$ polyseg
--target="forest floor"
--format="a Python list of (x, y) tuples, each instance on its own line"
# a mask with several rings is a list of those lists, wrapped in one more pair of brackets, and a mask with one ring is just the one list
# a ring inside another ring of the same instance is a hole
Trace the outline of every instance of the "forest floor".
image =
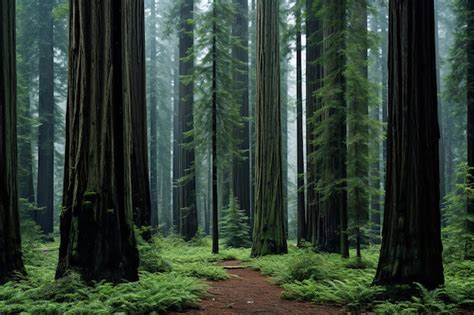
[[(208, 314), (213, 315), (248, 314), (320, 314), (325, 315), (341, 313), (341, 309), (329, 306), (321, 306), (308, 302), (300, 302), (281, 299), (283, 289), (273, 283), (266, 277), (257, 271), (242, 266), (240, 261), (234, 260), (218, 263), (230, 274), (230, 279), (221, 281), (208, 281), (209, 286), (207, 295), (200, 305), (198, 310), (188, 310), (185, 314)], [(181, 314), (179, 313), (170, 313), (173, 314)]]

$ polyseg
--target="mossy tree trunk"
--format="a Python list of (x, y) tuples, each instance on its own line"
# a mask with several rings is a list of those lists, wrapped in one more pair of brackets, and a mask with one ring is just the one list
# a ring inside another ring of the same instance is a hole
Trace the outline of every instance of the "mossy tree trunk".
[(439, 129), (438, 125), (435, 38), (434, 0), (391, 0), (389, 11), (389, 110), (385, 212), (382, 246), (375, 283), (383, 285), (410, 284), (417, 282), (429, 288), (434, 288), (444, 283), (443, 271), (439, 199)]
[(15, 0), (3, 0), (0, 4), (0, 188), (0, 285), (11, 279), (19, 273), (24, 275), (25, 271), (22, 259), (20, 231), (19, 224), (17, 178), (16, 99), (16, 69)]
[(180, 77), (179, 90), (179, 114), (178, 121), (180, 134), (178, 138), (179, 142), (179, 164), (178, 169), (180, 181), (179, 194), (178, 198), (180, 214), (180, 232), (184, 239), (188, 241), (194, 237), (197, 231), (198, 225), (198, 219), (196, 201), (196, 183), (194, 166), (195, 158), (195, 151), (188, 134), (193, 129), (194, 121), (193, 109), (194, 103), (193, 83), (187, 82), (183, 79), (192, 75), (194, 66), (193, 57), (188, 58), (192, 52), (194, 44), (194, 25), (190, 22), (193, 18), (194, 4), (194, 0), (183, 0), (180, 5), (179, 55), (179, 73)]
[(61, 240), (56, 278), (64, 277), (69, 271), (77, 271), (87, 280), (104, 280), (116, 282), (124, 280), (134, 281), (138, 279), (138, 253), (133, 228), (133, 212), (132, 179), (134, 168), (132, 158), (136, 132), (132, 112), (140, 110), (136, 104), (140, 81), (136, 76), (142, 73), (134, 68), (144, 63), (142, 51), (144, 42), (143, 25), (143, 0), (124, 0), (88, 1), (70, 0), (70, 11), (69, 86), (66, 125), (66, 152), (63, 206), (61, 217)]
[(255, 218), (253, 236), (252, 256), (287, 253), (287, 247), (284, 218), (282, 166), (282, 146), (280, 104), (280, 69), (279, 46), (279, 6), (277, 0), (257, 0), (257, 51), (256, 55), (257, 63), (256, 96), (256, 183)]
[(54, 92), (54, 52), (53, 11), (54, 1), (50, 0), (39, 1), (38, 16), (39, 26), (39, 98), (38, 109), (40, 125), (38, 129), (38, 169), (37, 192), (37, 205), (42, 211), (35, 211), (34, 219), (42, 229), (45, 234), (49, 234), (53, 232), (54, 213), (54, 111), (55, 107)]

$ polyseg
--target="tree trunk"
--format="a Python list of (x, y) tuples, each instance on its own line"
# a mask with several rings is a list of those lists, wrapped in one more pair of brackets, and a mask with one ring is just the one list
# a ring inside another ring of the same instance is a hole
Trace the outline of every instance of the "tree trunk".
[(38, 142), (38, 170), (37, 193), (37, 205), (42, 211), (35, 211), (35, 220), (40, 226), (45, 234), (49, 234), (53, 232), (54, 213), (54, 111), (55, 107), (54, 92), (54, 57), (53, 12), (54, 1), (50, 0), (39, 1), (39, 7), (38, 11), (39, 17), (39, 88), (39, 98), (38, 109), (40, 124), (38, 131), (39, 135)]
[(282, 146), (280, 111), (280, 69), (279, 46), (279, 8), (277, 0), (257, 0), (257, 65), (256, 138), (256, 186), (255, 219), (253, 237), (252, 256), (287, 253), (287, 248), (284, 218), (282, 167)]
[(315, 140), (315, 127), (318, 122), (316, 121), (315, 112), (321, 108), (320, 98), (315, 95), (321, 86), (322, 73), (323, 69), (320, 60), (322, 51), (321, 42), (322, 36), (321, 22), (318, 15), (321, 8), (318, 0), (306, 0), (306, 34), (307, 39), (306, 56), (306, 183), (306, 217), (307, 222), (306, 233), (306, 240), (317, 246), (319, 209), (319, 203), (316, 191), (316, 184), (319, 179), (318, 172), (318, 167), (314, 157), (316, 151)]
[(25, 274), (22, 258), (18, 208), (17, 175), (16, 102), (16, 52), (15, 21), (15, 0), (3, 0), (0, 4), (0, 123), (0, 187), (3, 187), (0, 191), (0, 285), (15, 277), (17, 273)]
[(212, 130), (212, 194), (212, 254), (219, 254), (219, 241), (218, 198), (218, 177), (217, 154), (217, 110), (218, 112), (217, 103), (217, 42), (216, 35), (217, 37), (216, 4), (216, 0), (213, 1), (213, 11), (212, 48), (212, 123), (211, 121)]
[[(470, 12), (468, 21), (467, 36), (469, 39), (467, 50), (468, 67), (467, 82), (467, 148), (467, 159), (469, 168), (468, 186), (469, 184), (470, 189), (474, 189), (474, 19), (472, 16), (474, 13), (474, 0), (469, 0), (467, 3), (469, 12)], [(474, 228), (474, 197), (471, 196), (468, 200), (467, 211), (466, 228), (468, 235), (465, 247), (465, 259), (474, 259), (474, 246), (473, 242)]]
[(233, 57), (239, 62), (234, 73), (234, 77), (239, 95), (240, 109), (240, 113), (244, 120), (242, 129), (238, 130), (237, 139), (241, 139), (240, 148), (242, 155), (242, 160), (234, 160), (233, 173), (233, 181), (234, 195), (239, 201), (241, 209), (245, 210), (247, 216), (250, 220), (251, 205), (250, 200), (251, 189), (250, 176), (250, 127), (247, 119), (249, 116), (249, 57), (248, 46), (249, 36), (248, 15), (249, 9), (247, 0), (233, 0), (237, 9), (235, 22), (232, 29), (233, 36), (237, 38), (238, 42), (238, 46), (233, 48)]
[(179, 201), (181, 188), (180, 190), (179, 180), (181, 177), (181, 150), (182, 136), (180, 118), (181, 118), (180, 111), (180, 84), (179, 71), (181, 62), (180, 57), (180, 50), (178, 45), (175, 49), (175, 56), (174, 64), (175, 62), (174, 73), (174, 86), (173, 93), (174, 91), (173, 106), (173, 222), (174, 232), (178, 234), (180, 233), (180, 203)]
[(331, 89), (331, 92), (325, 92), (323, 98), (324, 114), (321, 119), (325, 129), (321, 135), (323, 144), (318, 150), (326, 150), (321, 168), (322, 174), (322, 183), (328, 191), (320, 202), (320, 210), (318, 246), (321, 251), (340, 253), (344, 257), (349, 257), (347, 226), (348, 222), (347, 205), (347, 189), (346, 185), (347, 171), (346, 167), (347, 155), (346, 97), (345, 99), (346, 80), (344, 74), (346, 61), (345, 46), (346, 0), (328, 1), (325, 2), (326, 12), (324, 19), (324, 85), (326, 89)]
[(296, 17), (296, 43), (297, 65), (297, 141), (297, 240), (298, 246), (301, 246), (301, 241), (305, 239), (306, 233), (305, 193), (304, 180), (304, 152), (303, 147), (304, 143), (303, 134), (303, 110), (302, 105), (303, 101), (302, 76), (302, 62), (301, 23), (302, 25), (301, 16), (301, 8), (298, 6), (295, 13)]
[(116, 282), (124, 280), (133, 281), (138, 279), (138, 268), (139, 260), (133, 228), (133, 211), (132, 180), (134, 168), (132, 163), (133, 147), (136, 136), (132, 112), (142, 110), (135, 107), (141, 82), (141, 71), (136, 71), (134, 67), (143, 65), (144, 61), (142, 52), (144, 40), (143, 27), (143, 0), (111, 0), (96, 2), (70, 0), (70, 11), (69, 83), (66, 128), (66, 152), (63, 209), (61, 216), (61, 240), (56, 278), (64, 277), (71, 269), (80, 272), (85, 280), (104, 280)]
[(149, 54), (150, 61), (147, 74), (149, 78), (149, 96), (148, 103), (150, 127), (150, 178), (151, 200), (151, 225), (154, 227), (158, 226), (158, 160), (158, 133), (157, 129), (158, 113), (157, 109), (158, 103), (158, 90), (157, 55), (157, 40), (156, 1), (152, 0), (150, 3), (149, 46), (148, 54)]
[[(195, 191), (196, 193), (196, 183), (194, 166), (195, 154), (193, 146), (185, 147), (186, 143), (190, 144), (191, 140), (187, 135), (193, 128), (194, 123), (193, 112), (194, 99), (193, 92), (193, 83), (184, 82), (180, 80), (179, 88), (180, 102), (179, 107), (180, 141), (179, 145), (180, 155), (180, 164), (179, 168), (181, 173), (180, 179), (184, 179), (181, 183), (179, 190), (180, 228), (181, 234), (186, 241), (190, 240), (195, 236), (198, 226), (198, 221)], [(194, 64), (193, 57), (186, 59), (192, 51), (194, 44), (194, 27), (189, 21), (193, 18), (194, 0), (183, 0), (180, 7), (180, 15), (179, 54), (180, 60), (179, 71), (180, 77), (192, 75)]]
[[(145, 28), (145, 17), (144, 0), (140, 0), (125, 5), (130, 6), (131, 16), (126, 17), (126, 22), (130, 23), (128, 19), (134, 22), (133, 26), (128, 29), (130, 33), (125, 42), (128, 47), (130, 56), (131, 66), (125, 65), (131, 68), (129, 73), (130, 87), (130, 97), (133, 108), (131, 112), (132, 122), (132, 177), (132, 188), (133, 210), (134, 222), (138, 227), (149, 228), (151, 223), (151, 211), (150, 184), (148, 164), (147, 116), (146, 96), (145, 51), (145, 44), (144, 40)], [(145, 231), (142, 236), (146, 240), (150, 239), (151, 235), (149, 231)]]
[(390, 20), (389, 43), (389, 96), (388, 153), (386, 185), (385, 212), (381, 253), (375, 283), (383, 285), (420, 283), (429, 288), (434, 288), (444, 283), (443, 271), (439, 200), (439, 133), (437, 109), (437, 97), (434, 6), (433, 0), (391, 0), (389, 11)]

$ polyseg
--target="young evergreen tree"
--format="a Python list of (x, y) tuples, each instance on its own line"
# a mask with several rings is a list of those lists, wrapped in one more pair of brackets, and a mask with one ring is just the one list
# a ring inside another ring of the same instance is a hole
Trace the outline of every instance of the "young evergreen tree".
[(284, 207), (282, 169), (283, 165), (281, 128), (280, 98), (279, 13), (278, 0), (257, 0), (257, 54), (257, 82), (256, 121), (256, 185), (255, 218), (253, 233), (253, 242), (251, 256), (257, 256), (287, 253)]
[(39, 98), (38, 109), (40, 125), (38, 131), (38, 169), (37, 192), (37, 205), (42, 211), (35, 211), (35, 220), (41, 227), (45, 234), (49, 234), (53, 233), (54, 215), (54, 140), (55, 142), (54, 129), (55, 100), (54, 93), (54, 31), (53, 14), (54, 0), (46, 0), (44, 1), (39, 1), (38, 14), (39, 40), (38, 38), (39, 56)]
[[(56, 278), (64, 277), (70, 270), (78, 271), (86, 280), (131, 281), (138, 279), (138, 254), (133, 228), (133, 206), (132, 161), (134, 137), (136, 132), (132, 113), (135, 109), (134, 103), (139, 97), (136, 91), (143, 91), (137, 86), (142, 80), (136, 76), (145, 75), (140, 71), (135, 71), (131, 68), (145, 63), (142, 52), (144, 43), (143, 24), (144, 1), (121, 0), (95, 3), (71, 0), (69, 62), (70, 66), (66, 134), (66, 154), (63, 209), (61, 216), (61, 240)], [(143, 127), (147, 121), (141, 121)]]
[(223, 210), (222, 217), (222, 228), (221, 230), (222, 238), (226, 246), (234, 248), (251, 247), (250, 234), (250, 228), (248, 224), (248, 219), (245, 213), (245, 210), (241, 209), (237, 198), (236, 198), (231, 194), (230, 198), (230, 202), (227, 208)]
[(11, 0), (1, 1), (0, 8), (0, 70), (0, 116), (0, 187), (2, 187), (0, 191), (0, 285), (13, 278), (18, 274), (24, 274), (25, 270), (23, 265), (19, 224), (17, 178), (17, 153), (16, 110), (16, 49), (15, 22), (15, 1)]
[(389, 7), (390, 25), (389, 52), (389, 102), (388, 151), (385, 206), (382, 247), (375, 282), (384, 285), (409, 284), (417, 282), (429, 288), (434, 288), (444, 283), (442, 257), (439, 179), (439, 134), (437, 108), (437, 96), (434, 5), (433, 0), (414, 1), (404, 0), (392, 0)]

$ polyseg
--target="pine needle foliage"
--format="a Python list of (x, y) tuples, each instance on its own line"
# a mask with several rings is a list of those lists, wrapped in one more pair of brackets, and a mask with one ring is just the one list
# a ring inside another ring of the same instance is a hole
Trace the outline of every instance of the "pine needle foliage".
[(229, 204), (227, 208), (223, 210), (222, 215), (221, 223), (222, 225), (221, 230), (222, 238), (224, 242), (227, 247), (237, 248), (241, 248), (243, 247), (247, 248), (251, 246), (250, 235), (250, 228), (248, 224), (248, 218), (245, 213), (245, 210), (240, 209), (238, 199), (231, 194), (230, 200)]

